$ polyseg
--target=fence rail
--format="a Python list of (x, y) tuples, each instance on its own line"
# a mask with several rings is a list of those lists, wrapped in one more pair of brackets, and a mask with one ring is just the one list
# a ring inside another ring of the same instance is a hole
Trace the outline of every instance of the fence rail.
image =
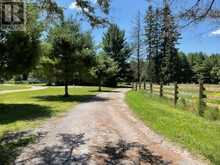
[(220, 110), (220, 85), (216, 85), (204, 84), (201, 82), (198, 84), (178, 84), (176, 83), (168, 85), (147, 83), (146, 86), (145, 90), (150, 93), (154, 95), (158, 95), (158, 96), (167, 98), (173, 100), (174, 105), (182, 101), (190, 104), (194, 104), (197, 103), (199, 111), (201, 112), (201, 115), (203, 115), (204, 106), (210, 107), (213, 108), (219, 108)]

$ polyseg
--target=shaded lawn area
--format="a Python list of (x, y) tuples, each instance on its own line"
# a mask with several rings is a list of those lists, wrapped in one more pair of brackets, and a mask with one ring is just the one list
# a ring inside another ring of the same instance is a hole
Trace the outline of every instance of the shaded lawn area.
[(27, 89), (31, 88), (31, 85), (25, 85), (21, 84), (17, 85), (18, 84), (14, 85), (16, 84), (0, 84), (0, 92), (3, 91), (12, 90)]
[(211, 121), (204, 119), (189, 112), (174, 108), (167, 100), (152, 96), (144, 92), (137, 92), (131, 91), (127, 93), (126, 100), (129, 105), (139, 118), (144, 121), (147, 125), (157, 132), (189, 149), (189, 150), (202, 155), (208, 159), (214, 164), (220, 164), (220, 121)]
[[(98, 92), (94, 92), (98, 87), (83, 87), (79, 88), (70, 88), (69, 91), (71, 96), (67, 98), (63, 97), (64, 88), (50, 88), (42, 90), (22, 92), (13, 93), (0, 95), (0, 137), (4, 133), (15, 131), (18, 131), (35, 127), (39, 126), (44, 120), (56, 115), (61, 114), (66, 111), (70, 108), (78, 103), (88, 101), (91, 97), (95, 96)], [(98, 100), (101, 101), (103, 100)]]

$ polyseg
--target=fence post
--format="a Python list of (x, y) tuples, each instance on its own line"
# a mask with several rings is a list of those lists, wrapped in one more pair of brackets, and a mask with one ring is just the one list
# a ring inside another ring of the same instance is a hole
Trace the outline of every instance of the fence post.
[(206, 101), (205, 100), (207, 97), (204, 92), (205, 92), (205, 90), (204, 86), (203, 81), (200, 80), (199, 83), (199, 98), (198, 111), (200, 116), (204, 116), (204, 114), (206, 106)]
[(146, 90), (146, 80), (144, 80), (144, 90)]
[(143, 89), (142, 88), (142, 81), (140, 77), (139, 84), (139, 90)]
[(150, 93), (153, 94), (153, 85), (151, 81), (150, 84)]
[(135, 82), (135, 91), (139, 90), (138, 89), (138, 82)]
[(177, 82), (175, 82), (174, 85), (174, 105), (176, 106), (179, 98), (178, 97), (179, 91), (178, 90), (179, 88)]
[(163, 97), (163, 83), (160, 83), (160, 97)]

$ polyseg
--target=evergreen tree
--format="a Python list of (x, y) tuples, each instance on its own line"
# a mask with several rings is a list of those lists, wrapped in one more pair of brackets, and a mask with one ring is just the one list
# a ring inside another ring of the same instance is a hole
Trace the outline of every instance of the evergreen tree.
[(155, 74), (154, 78), (154, 82), (159, 83), (160, 83), (161, 79), (160, 81), (161, 74), (162, 60), (162, 59), (160, 51), (161, 34), (161, 28), (160, 30), (161, 23), (161, 19), (160, 10), (158, 9), (156, 9), (155, 16), (155, 20), (154, 35), (154, 39), (153, 41), (154, 45), (153, 50), (154, 48), (154, 59), (153, 57), (154, 63), (154, 68), (155, 66), (154, 70)]
[(204, 69), (204, 65), (203, 64), (206, 59), (207, 59), (206, 55), (201, 52), (197, 53), (192, 53), (188, 54), (188, 60), (190, 64), (190, 65), (192, 68), (193, 73), (192, 77), (192, 81), (194, 82), (198, 82), (200, 80), (204, 80), (204, 75), (201, 73), (205, 73), (207, 71)]
[(53, 48), (53, 57), (56, 62), (55, 66), (57, 71), (56, 75), (65, 86), (65, 96), (69, 96), (68, 90), (68, 86), (73, 78), (74, 74), (79, 73), (79, 69), (82, 70), (85, 66), (87, 67), (93, 63), (89, 60), (93, 60), (93, 46), (89, 38), (88, 33), (85, 33), (81, 32), (80, 25), (76, 22), (71, 20), (69, 21), (65, 21), (58, 25), (53, 28), (50, 33), (50, 41), (52, 42)]
[(131, 50), (128, 45), (125, 38), (125, 32), (119, 29), (119, 28), (117, 25), (113, 24), (113, 26), (112, 24), (104, 35), (102, 43), (103, 45), (103, 49), (106, 54), (107, 55), (113, 59), (118, 64), (119, 70), (117, 75), (113, 77), (109, 81), (110, 84), (108, 85), (115, 86), (117, 85), (117, 81), (126, 80), (126, 79), (129, 75), (128, 69), (129, 69), (128, 59), (130, 56)]
[(176, 47), (177, 42), (180, 36), (179, 32), (178, 34), (178, 29), (176, 24), (175, 21), (174, 17), (173, 17), (168, 3), (165, 3), (164, 7), (162, 11), (161, 39), (160, 51), (162, 59), (162, 65), (161, 69), (162, 69), (161, 81), (164, 83), (168, 83), (173, 82), (178, 80), (178, 76), (177, 78), (178, 72), (178, 50)]
[(160, 27), (161, 21), (160, 17), (160, 13), (159, 9), (153, 10), (153, 6), (149, 6), (145, 19), (145, 41), (147, 49), (148, 56), (147, 59), (148, 62), (147, 73), (149, 81), (156, 83), (158, 83), (160, 82), (161, 72), (161, 66), (162, 58), (160, 52), (160, 40), (161, 34), (160, 36), (161, 31)]
[(192, 82), (197, 83), (201, 80), (205, 83), (212, 83), (216, 84), (220, 82), (220, 70), (219, 72), (220, 66), (220, 58), (219, 54), (216, 54), (208, 55), (201, 52), (197, 53), (190, 53), (187, 55), (187, 59), (189, 64), (191, 68), (191, 78)]
[(208, 61), (210, 61), (209, 64), (211, 67), (211, 69), (209, 70), (210, 80), (209, 78), (210, 83), (219, 83), (220, 81), (220, 56), (216, 54), (215, 54), (211, 56), (210, 56)]
[(135, 55), (135, 59), (137, 62), (137, 76), (136, 74), (135, 78), (138, 84), (140, 90), (141, 87), (142, 75), (142, 70), (143, 64), (141, 64), (141, 61), (143, 57), (141, 56), (143, 55), (142, 52), (143, 41), (142, 32), (141, 19), (141, 15), (139, 11), (136, 17), (135, 16), (133, 31), (133, 36), (132, 34), (133, 42), (133, 50)]
[(154, 55), (155, 55), (154, 52), (153, 47), (154, 49), (154, 44), (155, 26), (155, 16), (152, 5), (151, 7), (150, 5), (149, 7), (146, 14), (145, 19), (145, 42), (147, 46), (147, 51), (148, 55), (147, 57), (148, 63), (147, 72), (149, 81), (154, 82), (154, 81), (156, 78), (156, 74), (155, 70), (156, 66)]
[(105, 56), (107, 55), (101, 53), (100, 55), (96, 56), (96, 65), (91, 69), (91, 73), (95, 78), (98, 81), (99, 91), (101, 91), (101, 88), (106, 78), (109, 76), (116, 74), (117, 72), (118, 67), (116, 62), (108, 56)]
[(181, 53), (178, 53), (178, 68), (177, 72), (178, 70), (177, 77), (179, 79), (175, 80), (179, 83), (191, 83), (192, 81), (192, 74), (193, 76), (192, 68), (189, 63), (187, 59), (187, 57), (183, 52), (179, 52)]

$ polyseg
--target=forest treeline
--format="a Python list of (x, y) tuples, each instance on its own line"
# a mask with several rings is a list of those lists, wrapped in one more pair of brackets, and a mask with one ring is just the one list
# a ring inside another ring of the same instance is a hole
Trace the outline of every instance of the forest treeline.
[(180, 63), (179, 61), (179, 66), (181, 71), (180, 73), (178, 82), (183, 83), (196, 83), (200, 80), (203, 80), (203, 82), (208, 83), (219, 83), (220, 81), (220, 54), (214, 54), (208, 55), (204, 53), (200, 52), (201, 53), (191, 53), (185, 54), (181, 52), (179, 54)]
[(30, 1), (27, 5), (27, 22), (25, 31), (0, 31), (0, 81), (5, 82), (11, 80), (18, 82), (39, 82), (46, 83), (49, 85), (65, 85), (65, 95), (68, 96), (68, 85), (99, 85), (100, 90), (102, 85), (112, 86), (116, 86), (119, 81), (130, 81), (131, 73), (129, 62), (132, 49), (126, 39), (125, 35), (125, 31), (121, 30), (116, 24), (110, 24), (103, 35), (101, 42), (98, 46), (94, 41), (92, 35), (91, 30), (82, 30), (80, 19), (64, 16), (62, 7), (56, 6), (56, 4), (52, 13), (51, 8), (46, 8), (44, 3), (42, 2), (35, 3)]
[[(217, 84), (220, 82), (220, 54), (207, 54), (202, 52), (188, 53), (178, 52), (177, 60), (177, 64), (178, 66), (176, 71), (177, 73), (176, 82), (181, 83), (198, 83), (201, 79), (204, 83)], [(141, 76), (142, 82), (145, 78), (146, 72), (145, 68), (147, 67), (148, 63), (142, 60), (141, 63), (141, 72), (142, 78)], [(137, 63), (136, 61), (132, 61), (131, 63), (132, 67), (137, 67)], [(150, 80), (147, 76), (145, 80), (150, 81)], [(152, 81), (156, 84), (158, 80), (159, 82), (159, 76), (156, 82)], [(136, 76), (137, 72), (137, 70), (135, 74)]]
[[(168, 2), (166, 2), (162, 8), (154, 7), (150, 5), (147, 10), (143, 22), (140, 18), (140, 15), (138, 14), (135, 20), (134, 33), (135, 31), (134, 44), (134, 48), (135, 52), (134, 59), (131, 64), (133, 65), (132, 68), (134, 76), (136, 82), (141, 82), (146, 81), (154, 83), (163, 84), (167, 84), (176, 82), (181, 83), (197, 83), (202, 80), (205, 83), (219, 83), (220, 79), (220, 58), (219, 54), (208, 55), (202, 52), (185, 54), (178, 49), (179, 40), (181, 39), (181, 35), (179, 26), (173, 13)], [(143, 26), (143, 35), (139, 32), (142, 31)]]
[[(90, 30), (86, 31), (81, 29), (80, 18), (72, 19), (72, 17), (65, 17), (63, 8), (54, 3), (53, 7), (45, 5), (44, 1), (33, 1), (27, 3), (27, 10), (26, 31), (0, 31), (0, 81), (4, 82), (9, 80), (35, 82), (45, 82), (49, 85), (66, 85), (65, 92), (68, 96), (68, 85), (100, 85), (115, 86), (120, 82), (133, 82), (148, 81), (158, 83), (171, 83), (176, 81), (180, 83), (195, 83), (202, 79), (207, 83), (219, 83), (220, 79), (220, 58), (218, 54), (209, 56), (203, 53), (191, 53), (186, 55), (178, 50), (177, 46), (178, 42), (181, 37), (178, 26), (170, 8), (169, 3), (165, 3), (163, 7), (159, 8), (155, 8), (150, 5), (147, 10), (143, 22), (139, 17), (136, 21), (134, 40), (131, 44), (126, 38), (125, 32), (117, 25), (113, 23), (109, 23), (98, 46), (94, 41)], [(91, 25), (102, 24), (97, 20), (92, 19)], [(144, 32), (142, 33), (142, 26)]]

